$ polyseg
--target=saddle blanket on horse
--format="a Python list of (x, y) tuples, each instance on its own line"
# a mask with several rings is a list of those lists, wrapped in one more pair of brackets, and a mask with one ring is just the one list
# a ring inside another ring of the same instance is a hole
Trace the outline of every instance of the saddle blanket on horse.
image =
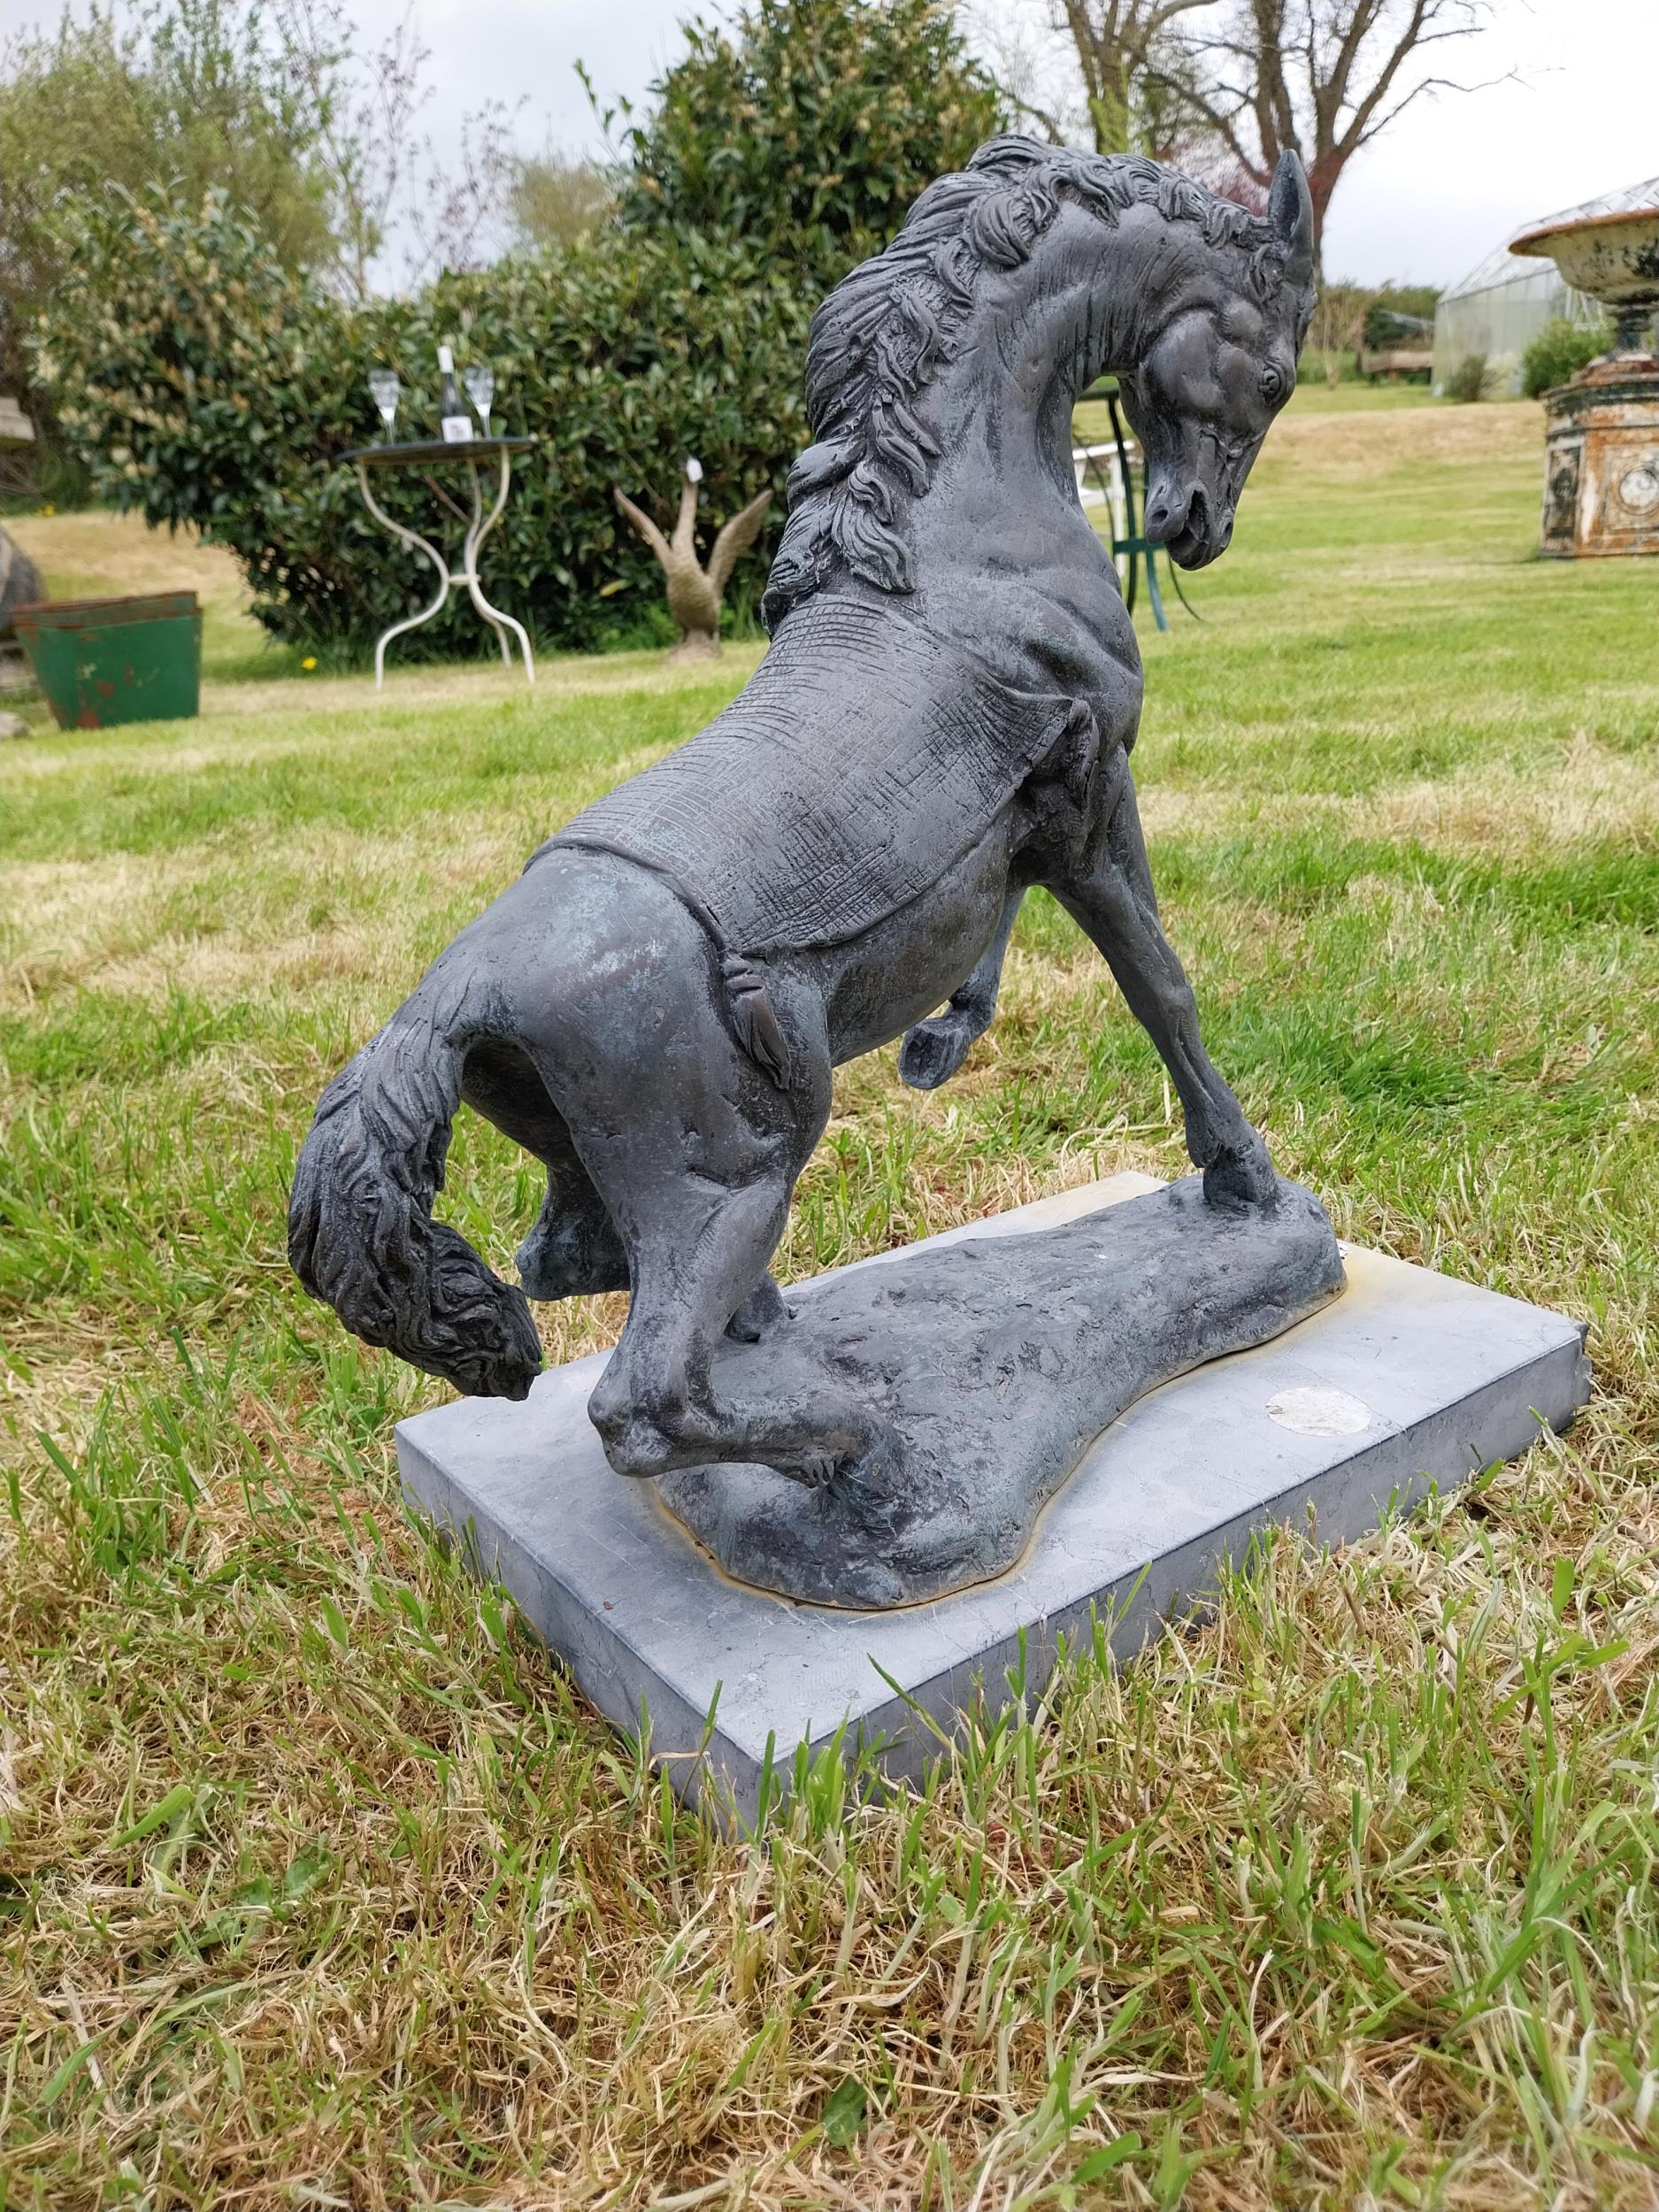
[(858, 936), (924, 893), (986, 835), (998, 815), (1052, 752), (1074, 715), (1071, 700), (1011, 689), (961, 649), (888, 611), (823, 594), (795, 610), (743, 691), (706, 730), (590, 806), (537, 851), (569, 847), (608, 851), (659, 872), (727, 949), (751, 956), (833, 945)]

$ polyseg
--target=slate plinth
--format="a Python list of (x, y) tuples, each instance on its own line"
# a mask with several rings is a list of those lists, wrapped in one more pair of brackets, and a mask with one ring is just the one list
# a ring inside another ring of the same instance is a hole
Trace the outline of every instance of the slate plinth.
[[(1097, 1440), (1045, 1512), (1022, 1559), (995, 1581), (887, 1613), (840, 1611), (759, 1593), (724, 1578), (647, 1484), (613, 1475), (584, 1409), (606, 1358), (601, 1354), (542, 1375), (525, 1402), (464, 1399), (400, 1424), (396, 1438), (406, 1494), (425, 1515), (468, 1542), (482, 1571), (498, 1578), (592, 1702), (625, 1730), (649, 1715), (652, 1749), (688, 1797), (710, 1786), (742, 1813), (752, 1811), (770, 1741), (785, 1769), (797, 1744), (826, 1744), (840, 1728), (879, 1744), (888, 1772), (914, 1776), (939, 1747), (904, 1699), (948, 1728), (980, 1682), (995, 1696), (1025, 1640), (1025, 1682), (1034, 1688), (1051, 1663), (1057, 1634), (1087, 1634), (1094, 1610), (1110, 1617), (1113, 1650), (1127, 1657), (1164, 1618), (1203, 1595), (1222, 1561), (1241, 1559), (1255, 1532), (1278, 1521), (1304, 1527), (1312, 1509), (1320, 1541), (1343, 1542), (1373, 1527), (1392, 1499), (1405, 1507), (1568, 1424), (1588, 1394), (1582, 1327), (1564, 1317), (1354, 1247), (1344, 1247), (1345, 1293), (1269, 1344), (1205, 1364), (1145, 1396)], [(1159, 1187), (1143, 1176), (1120, 1176), (950, 1233), (953, 1240), (1048, 1227)]]

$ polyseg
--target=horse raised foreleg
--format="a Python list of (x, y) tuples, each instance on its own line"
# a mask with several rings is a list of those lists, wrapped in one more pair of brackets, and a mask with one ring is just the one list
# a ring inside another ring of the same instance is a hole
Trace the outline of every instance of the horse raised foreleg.
[(1105, 956), (1127, 1003), (1160, 1054), (1183, 1105), (1189, 1155), (1204, 1174), (1205, 1194), (1213, 1202), (1272, 1203), (1279, 1186), (1265, 1145), (1203, 1048), (1191, 986), (1161, 926), (1132, 782), (1125, 775), (1120, 797), (1104, 830), (1091, 841), (1078, 876), (1050, 887)]
[(900, 1078), (910, 1087), (926, 1091), (939, 1087), (960, 1069), (974, 1042), (988, 1029), (994, 1020), (1007, 950), (1024, 895), (1023, 889), (1010, 889), (991, 941), (965, 982), (953, 994), (944, 1010), (913, 1025), (904, 1037), (899, 1057)]

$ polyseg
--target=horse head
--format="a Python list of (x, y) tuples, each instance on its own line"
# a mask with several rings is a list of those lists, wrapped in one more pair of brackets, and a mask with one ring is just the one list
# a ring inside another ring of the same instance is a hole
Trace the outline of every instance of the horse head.
[(1242, 486), (1270, 425), (1294, 388), (1297, 360), (1311, 309), (1313, 215), (1307, 180), (1296, 154), (1286, 150), (1279, 161), (1270, 195), (1269, 217), (1282, 248), (1282, 274), (1278, 283), (1240, 288), (1220, 256), (1194, 253), (1174, 285), (1135, 365), (1119, 376), (1125, 409), (1146, 454), (1145, 534), (1184, 569), (1200, 568), (1226, 550)]
[[(930, 184), (890, 245), (844, 277), (812, 319), (805, 397), (814, 438), (789, 474), (789, 515), (763, 604), (768, 627), (839, 573), (887, 595), (916, 589), (918, 514), (945, 458), (972, 450), (975, 487), (1005, 476), (1010, 503), (1025, 512), (1041, 486), (1008, 429), (1023, 417), (1048, 448), (1050, 482), (1071, 488), (1071, 401), (1099, 373), (1115, 371), (1149, 466), (1147, 528), (1183, 565), (1197, 567), (1225, 548), (1239, 491), (1269, 423), (1290, 392), (1312, 303), (1312, 207), (1300, 161), (1285, 155), (1263, 218), (1141, 155), (1101, 156), (1004, 135), (979, 147), (966, 168)], [(934, 550), (958, 551), (964, 534), (959, 516), (933, 519)]]

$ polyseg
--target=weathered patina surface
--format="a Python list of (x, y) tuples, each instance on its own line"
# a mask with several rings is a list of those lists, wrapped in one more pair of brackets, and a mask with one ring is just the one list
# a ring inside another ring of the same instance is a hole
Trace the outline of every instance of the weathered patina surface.
[[(468, 1390), (522, 1398), (541, 1363), (527, 1301), (627, 1287), (629, 1321), (589, 1406), (612, 1468), (631, 1477), (734, 1464), (848, 1502), (938, 1486), (950, 1443), (829, 1347), (816, 1359), (767, 1271), (799, 1173), (829, 1118), (833, 1067), (905, 1033), (910, 1079), (943, 1080), (985, 1011), (984, 976), (1026, 887), (1047, 887), (1096, 943), (1170, 1070), (1202, 1185), (1187, 1221), (1220, 1269), (1241, 1217), (1262, 1259), (1255, 1326), (1283, 1326), (1285, 1256), (1300, 1253), (1308, 1297), (1325, 1295), (1335, 1263), (1330, 1230), (1284, 1196), (1263, 1144), (1203, 1048), (1189, 985), (1160, 925), (1128, 765), (1142, 697), (1140, 659), (1110, 557), (1079, 506), (1069, 451), (1076, 394), (1111, 370), (1148, 460), (1147, 533), (1190, 568), (1225, 550), (1244, 478), (1294, 380), (1311, 303), (1311, 209), (1300, 165), (1286, 156), (1260, 219), (1153, 163), (998, 139), (924, 194), (895, 242), (841, 283), (814, 319), (806, 382), (815, 441), (790, 475), (790, 512), (764, 601), (772, 646), (747, 692), (710, 732), (554, 836), (515, 884), (458, 939), (324, 1096), (294, 1178), (289, 1250), (301, 1279), (362, 1335)], [(545, 1163), (549, 1193), (511, 1287), (432, 1212), (455, 1110), (465, 1099)], [(961, 1317), (946, 1296), (918, 1303), (908, 1372), (948, 1364)], [(1141, 1341), (1171, 1340), (1171, 1317), (1130, 1296), (1118, 1317), (1129, 1371), (1151, 1371)], [(1216, 1349), (1249, 1340), (1248, 1297), (1234, 1278)], [(1028, 1519), (1057, 1476), (1041, 1455), (1013, 1479)], [(1074, 1355), (1048, 1379), (1060, 1431), (1069, 1393), (1094, 1388)], [(1202, 1266), (1172, 1334), (1202, 1347)], [(944, 1586), (918, 1563), (887, 1598)], [(986, 1572), (984, 1546), (965, 1545), (950, 1573)]]
[[(1049, 781), (1054, 806), (1087, 807), (1099, 748), (1091, 724), (1056, 694), (1021, 692), (1001, 681), (972, 653), (885, 608), (824, 595), (805, 603), (793, 619), (789, 656), (768, 656), (733, 703), (704, 732), (594, 803), (537, 853), (577, 848), (611, 851), (661, 872), (711, 915), (726, 941), (749, 956), (843, 945), (890, 920), (982, 842), (987, 824), (1023, 797), (1033, 803)], [(856, 666), (868, 697), (880, 702), (881, 752), (872, 760), (864, 715), (849, 710), (844, 678)]]
[(1650, 355), (1616, 355), (1594, 364), (1568, 384), (1546, 395), (1548, 426), (1541, 543), (1544, 552), (1558, 557), (1659, 554), (1659, 358)]
[(1659, 553), (1659, 357), (1651, 349), (1654, 319), (1659, 309), (1659, 207), (1622, 209), (1546, 223), (1514, 241), (1514, 253), (1553, 258), (1567, 283), (1609, 309), (1617, 321), (1613, 349), (1545, 396), (1548, 427), (1541, 541), (1543, 551), (1558, 557)]
[(754, 1380), (804, 1398), (815, 1388), (853, 1386), (891, 1427), (892, 1448), (880, 1461), (815, 1486), (780, 1481), (768, 1468), (711, 1463), (663, 1477), (663, 1502), (734, 1578), (800, 1600), (867, 1609), (923, 1601), (999, 1575), (1020, 1560), (1039, 1515), (1097, 1436), (1147, 1392), (1212, 1359), (1263, 1344), (1310, 1316), (1341, 1291), (1344, 1273), (1333, 1231), (1316, 1198), (1285, 1182), (1277, 1205), (1215, 1211), (1194, 1178), (1050, 1229), (908, 1254), (792, 1296), (792, 1323), (762, 1345), (722, 1344), (712, 1364), (715, 1385), (735, 1396)]

